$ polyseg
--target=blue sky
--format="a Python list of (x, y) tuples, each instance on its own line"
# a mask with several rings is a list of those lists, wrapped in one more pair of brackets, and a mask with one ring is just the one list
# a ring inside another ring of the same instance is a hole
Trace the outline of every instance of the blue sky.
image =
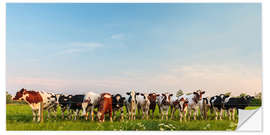
[(23, 87), (33, 89), (65, 93), (83, 93), (87, 91), (103, 92), (108, 91), (113, 93), (126, 91), (132, 89), (140, 91), (174, 92), (179, 89), (189, 92), (200, 88), (204, 89), (211, 95), (231, 91), (236, 95), (245, 92), (252, 94), (261, 90), (261, 4), (178, 4), (7, 4), (7, 90), (12, 93)]

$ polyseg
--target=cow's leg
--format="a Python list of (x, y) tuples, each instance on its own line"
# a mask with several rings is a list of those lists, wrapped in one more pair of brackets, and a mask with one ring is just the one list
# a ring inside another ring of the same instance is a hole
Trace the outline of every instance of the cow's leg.
[(162, 121), (164, 116), (162, 115), (164, 115), (163, 110), (162, 108), (160, 114), (161, 112), (161, 119)]
[(121, 107), (120, 111), (121, 109), (121, 120), (125, 119), (124, 118), (124, 114), (123, 107)]
[(92, 105), (91, 108), (91, 119), (93, 122), (94, 118), (94, 105)]
[(188, 119), (190, 122), (192, 111), (192, 109), (189, 109), (188, 115)]
[(223, 109), (220, 109), (219, 119), (222, 120), (222, 119), (223, 115), (222, 117), (223, 113)]
[(182, 121), (182, 119), (183, 115), (180, 108), (179, 109), (179, 119), (181, 123)]
[(116, 112), (115, 111), (117, 110), (114, 109), (112, 110), (113, 120), (116, 120)]
[(61, 107), (62, 119), (64, 119), (64, 113), (66, 109), (65, 107)]
[(227, 109), (227, 113), (229, 120), (231, 120), (231, 116), (230, 109)]
[(149, 108), (147, 108), (146, 112), (147, 120), (149, 120)]
[(171, 107), (171, 119), (175, 118), (174, 117), (174, 115), (176, 108), (174, 107), (175, 108)]
[(136, 113), (137, 109), (135, 106), (134, 113), (134, 115), (133, 116), (135, 121), (136, 117)]
[(113, 122), (112, 115), (112, 108), (109, 109), (110, 122)]
[(168, 115), (169, 109), (167, 109), (166, 112), (166, 120), (168, 120)]
[(32, 110), (33, 118), (34, 123), (36, 120), (36, 110)]
[(217, 120), (218, 114), (217, 110), (214, 106), (214, 110), (213, 108), (215, 115), (215, 120)]
[(194, 111), (193, 114), (193, 119), (196, 120), (197, 116), (197, 109), (192, 110)]
[(54, 117), (56, 120), (57, 116), (57, 106), (55, 106), (53, 111), (54, 113)]
[(154, 113), (155, 109), (152, 109), (152, 119), (154, 119)]
[(51, 109), (48, 109), (47, 118), (48, 121), (50, 118)]
[(235, 121), (235, 108), (233, 108), (232, 111), (232, 120)]

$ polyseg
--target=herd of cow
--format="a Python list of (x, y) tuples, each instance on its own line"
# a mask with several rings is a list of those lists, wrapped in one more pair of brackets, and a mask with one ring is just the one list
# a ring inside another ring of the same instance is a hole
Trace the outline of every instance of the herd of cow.
[[(94, 115), (96, 114), (96, 116), (100, 122), (104, 122), (105, 118), (104, 115), (109, 112), (110, 121), (113, 121), (113, 116), (115, 120), (117, 110), (121, 112), (121, 120), (125, 119), (124, 118), (124, 105), (126, 109), (129, 120), (135, 120), (137, 111), (140, 116), (140, 112), (142, 112), (141, 119), (149, 119), (149, 114), (152, 109), (152, 118), (154, 118), (154, 114), (157, 104), (162, 121), (166, 117), (168, 121), (168, 114), (171, 109), (171, 119), (173, 119), (176, 110), (180, 110), (179, 111), (180, 122), (183, 118), (186, 122), (186, 115), (188, 115), (188, 120), (190, 120), (191, 115), (193, 111), (193, 117), (194, 121), (199, 115), (199, 110), (202, 119), (207, 119), (207, 113), (209, 109), (215, 113), (215, 119), (222, 119), (224, 110), (227, 111), (227, 114), (230, 120), (235, 120), (235, 109), (245, 109), (253, 97), (249, 96), (241, 97), (238, 98), (226, 96), (227, 95), (222, 94), (211, 97), (203, 97), (204, 91), (198, 90), (190, 94), (185, 94), (177, 97), (172, 94), (166, 93), (159, 94), (155, 93), (140, 93), (133, 91), (127, 92), (125, 96), (118, 94), (113, 95), (109, 93), (105, 93), (99, 94), (93, 92), (89, 92), (84, 95), (66, 95), (49, 93), (42, 91), (30, 91), (23, 88), (16, 93), (15, 97), (11, 98), (14, 100), (23, 100), (29, 104), (32, 109), (33, 117), (33, 121), (40, 121), (40, 114), (41, 108), (48, 111), (48, 117), (49, 119), (52, 112), (56, 118), (57, 114), (57, 107), (60, 106), (62, 114), (62, 119), (66, 118), (65, 117), (65, 111), (69, 112), (67, 118), (76, 120), (82, 110), (81, 116), (84, 116), (87, 121), (89, 116), (89, 119), (94, 120)], [(97, 113), (95, 110), (97, 107)]]

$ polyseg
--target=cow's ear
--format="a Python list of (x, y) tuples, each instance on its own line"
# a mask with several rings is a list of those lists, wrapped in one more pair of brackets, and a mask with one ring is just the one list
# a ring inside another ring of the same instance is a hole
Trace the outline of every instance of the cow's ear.
[(141, 92), (141, 96), (144, 96), (143, 92), (142, 94)]
[(193, 92), (193, 94), (197, 94), (197, 92)]
[(156, 96), (160, 96), (160, 94), (156, 94)]
[(201, 94), (205, 94), (205, 91), (204, 91), (202, 92), (201, 93)]
[(162, 96), (166, 96), (163, 92), (162, 95)]
[(125, 100), (125, 97), (122, 97), (122, 100)]
[(141, 93), (136, 93), (136, 95), (139, 95)]
[(173, 96), (173, 94), (168, 95), (171, 96)]
[(127, 95), (130, 95), (130, 92), (126, 92)]

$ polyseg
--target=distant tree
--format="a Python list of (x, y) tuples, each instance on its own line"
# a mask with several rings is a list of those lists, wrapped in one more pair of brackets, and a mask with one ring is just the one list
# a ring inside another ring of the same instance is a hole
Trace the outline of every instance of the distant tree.
[(255, 93), (255, 98), (260, 99), (261, 99), (262, 93), (260, 92), (256, 94)]
[(181, 89), (177, 91), (176, 96), (177, 97), (182, 96), (184, 94), (182, 90)]
[(6, 93), (6, 104), (7, 104), (11, 103), (12, 99), (11, 100), (12, 96), (7, 92)]
[(223, 95), (230, 96), (231, 94), (231, 92), (228, 92)]
[(240, 97), (244, 97), (248, 95), (246, 93), (242, 93), (241, 92)]

